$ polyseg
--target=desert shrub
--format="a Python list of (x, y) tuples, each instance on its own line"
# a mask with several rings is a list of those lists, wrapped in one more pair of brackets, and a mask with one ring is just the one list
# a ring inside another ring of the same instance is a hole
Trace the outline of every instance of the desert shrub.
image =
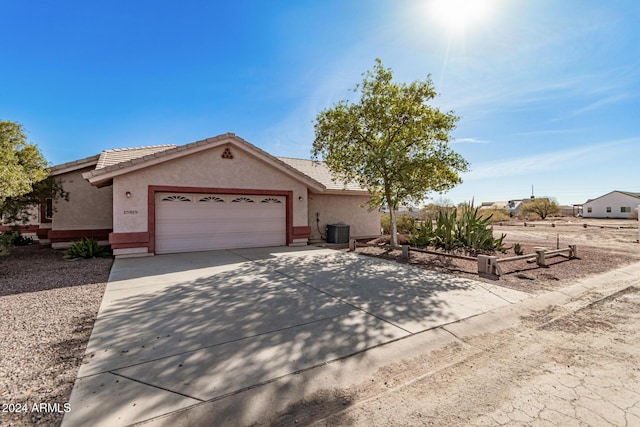
[(433, 224), (431, 220), (424, 221), (419, 225), (417, 225), (414, 231), (411, 235), (409, 240), (412, 245), (417, 246), (430, 246), (434, 245), (434, 241), (435, 235), (433, 228)]
[(1, 233), (3, 234), (0, 234), (0, 256), (5, 256), (9, 255), (13, 246), (12, 244), (12, 240), (11, 236), (5, 233)]
[(381, 214), (381, 224), (382, 234), (387, 235), (389, 235), (391, 231), (391, 225), (390, 216), (388, 213), (385, 213)]
[(532, 215), (539, 218), (543, 220), (548, 216), (552, 216), (560, 213), (560, 207), (556, 201), (547, 197), (540, 198), (534, 199), (523, 204), (521, 211), (524, 215)]
[[(415, 227), (415, 219), (408, 214), (404, 213), (405, 214), (397, 214), (396, 219), (397, 232), (403, 234), (410, 234), (414, 231)], [(381, 215), (381, 226), (383, 234), (391, 234), (391, 222), (390, 215), (387, 213)]]
[(29, 245), (34, 243), (33, 238), (23, 236), (20, 232), (16, 230), (17, 231), (6, 231), (2, 234), (6, 236), (6, 239), (10, 241), (11, 245), (16, 246), (24, 246)]
[(418, 218), (423, 221), (435, 221), (438, 217), (441, 212), (450, 213), (456, 210), (455, 206), (448, 202), (445, 202), (440, 204), (434, 203), (429, 204), (422, 208), (418, 214)]
[(23, 246), (33, 244), (33, 239), (30, 237), (24, 237), (20, 232), (16, 230), (17, 231), (6, 231), (0, 234), (0, 256), (5, 256), (9, 254), (14, 246)]
[(110, 254), (107, 248), (103, 246), (100, 246), (96, 240), (92, 239), (83, 238), (83, 240), (75, 242), (69, 247), (65, 253), (66, 258), (84, 258), (84, 259), (109, 256)]
[(484, 209), (479, 211), (480, 217), (485, 218), (491, 223), (506, 221), (510, 220), (510, 214), (508, 210), (504, 209)]
[(409, 234), (413, 232), (416, 226), (416, 222), (414, 218), (407, 214), (400, 214), (396, 219), (397, 229), (398, 233)]
[(519, 256), (524, 254), (524, 249), (520, 243), (515, 243), (513, 246), (513, 250), (515, 255)]

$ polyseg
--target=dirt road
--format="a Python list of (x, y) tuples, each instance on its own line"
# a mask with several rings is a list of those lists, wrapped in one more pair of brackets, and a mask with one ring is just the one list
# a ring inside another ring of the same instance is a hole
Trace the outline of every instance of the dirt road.
[(511, 241), (521, 241), (554, 247), (559, 239), (561, 247), (571, 244), (603, 248), (616, 252), (638, 252), (638, 220), (626, 220), (581, 218), (579, 219), (550, 219), (543, 221), (535, 221), (526, 223), (516, 222), (494, 223), (495, 234), (507, 234), (507, 239)]
[(558, 426), (587, 425), (640, 426), (640, 288), (628, 288), (614, 296), (570, 315), (548, 323), (540, 323), (546, 316), (531, 320), (519, 330), (504, 332), (496, 336), (478, 338), (468, 343), (468, 347), (447, 349), (435, 357), (446, 358), (457, 352), (466, 352), (470, 356), (460, 363), (391, 390), (317, 423), (317, 425), (349, 425), (360, 426), (383, 425), (459, 425), (482, 426), (509, 425), (553, 425)]
[(566, 305), (553, 307), (527, 315), (518, 327), (487, 335), (477, 336), (449, 347), (412, 359), (389, 365), (358, 386), (345, 390), (332, 390), (296, 405), (280, 417), (269, 421), (271, 425), (362, 426), (452, 426), (538, 425), (543, 426), (640, 426), (640, 288), (636, 277), (627, 281), (603, 284), (602, 290), (586, 294)]

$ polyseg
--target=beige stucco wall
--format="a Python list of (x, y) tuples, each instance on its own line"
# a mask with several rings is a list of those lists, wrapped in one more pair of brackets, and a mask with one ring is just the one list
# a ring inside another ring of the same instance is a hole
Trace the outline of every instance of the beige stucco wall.
[(58, 199), (54, 204), (54, 211), (52, 223), (52, 230), (77, 230), (100, 229), (111, 229), (113, 222), (112, 199), (112, 191), (111, 187), (96, 188), (82, 177), (82, 173), (92, 170), (93, 166), (64, 174), (55, 177), (62, 182), (64, 190), (69, 193), (69, 200)]
[[(320, 233), (317, 226), (326, 238), (326, 224), (347, 223), (350, 227), (350, 236), (354, 237), (371, 236), (380, 235), (380, 213), (377, 209), (369, 211), (369, 207), (366, 204), (370, 196), (336, 195), (315, 194), (309, 193), (309, 207), (308, 220), (311, 227), (311, 240), (316, 240), (320, 239)], [(319, 214), (319, 224), (316, 219)]]
[[(114, 233), (149, 231), (147, 226), (148, 210), (148, 185), (195, 187), (252, 189), (293, 191), (293, 226), (307, 226), (307, 189), (305, 185), (267, 164), (249, 153), (234, 146), (224, 145), (169, 161), (121, 176), (115, 177), (113, 183), (113, 203)], [(222, 159), (221, 156), (225, 148), (230, 148), (234, 159)], [(126, 191), (131, 192), (131, 198), (126, 197)]]

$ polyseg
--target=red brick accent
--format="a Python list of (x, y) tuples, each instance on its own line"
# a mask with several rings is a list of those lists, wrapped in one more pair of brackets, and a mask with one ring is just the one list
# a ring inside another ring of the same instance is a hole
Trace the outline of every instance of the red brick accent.
[(21, 233), (37, 233), (38, 229), (39, 229), (39, 225), (35, 224), (30, 224), (28, 225), (6, 225), (0, 226), (0, 232), (11, 231), (15, 230), (16, 229)]
[(311, 227), (307, 226), (294, 226), (293, 229), (292, 234), (292, 238), (295, 239), (305, 238), (309, 238), (311, 234)]
[(36, 234), (39, 240), (44, 240), (48, 239), (48, 234), (51, 229), (49, 228), (39, 228), (36, 232)]
[(293, 240), (293, 205), (292, 201), (293, 191), (279, 190), (239, 189), (229, 188), (214, 188), (192, 187), (168, 186), (160, 186), (150, 185), (148, 188), (148, 222), (149, 238), (148, 249), (149, 253), (155, 253), (155, 193), (160, 192), (194, 193), (198, 194), (209, 193), (228, 194), (251, 195), (261, 195), (284, 196), (286, 199), (286, 241), (289, 245)]
[(110, 229), (91, 229), (87, 230), (48, 230), (48, 238), (53, 243), (68, 242), (80, 240), (84, 238), (99, 240), (108, 240), (109, 234), (112, 230)]
[(134, 248), (141, 247), (148, 247), (149, 237), (149, 232), (131, 232), (127, 233), (109, 233), (109, 242), (113, 250), (114, 249)]

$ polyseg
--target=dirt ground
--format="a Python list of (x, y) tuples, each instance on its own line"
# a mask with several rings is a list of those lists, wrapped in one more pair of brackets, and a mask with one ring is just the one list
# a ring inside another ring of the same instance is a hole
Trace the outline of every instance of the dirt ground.
[[(550, 249), (565, 248), (573, 244), (577, 245), (578, 259), (569, 260), (563, 257), (550, 258), (548, 268), (541, 268), (524, 260), (500, 264), (504, 274), (498, 278), (494, 277), (480, 277), (477, 273), (477, 262), (415, 252), (411, 252), (410, 264), (423, 268), (457, 275), (462, 277), (489, 282), (513, 289), (536, 294), (550, 291), (564, 286), (581, 278), (611, 270), (640, 260), (640, 246), (637, 242), (638, 238), (638, 222), (634, 220), (618, 220), (580, 219), (558, 219), (525, 223), (521, 222), (511, 222), (494, 225), (494, 233), (496, 237), (506, 233), (505, 246), (509, 248), (519, 242), (527, 254), (535, 253), (534, 247), (545, 247)], [(362, 254), (390, 259), (402, 262), (400, 250), (391, 250), (379, 247), (360, 247), (356, 251)], [(510, 257), (515, 255), (511, 248), (506, 254), (496, 253), (497, 257)]]
[[(283, 414), (265, 421), (264, 425), (364, 426), (587, 426), (640, 426), (640, 288), (636, 277), (617, 283), (604, 283), (598, 295), (583, 295), (570, 306), (554, 306), (524, 317), (518, 327), (469, 339), (419, 357), (388, 365), (358, 385), (347, 389), (327, 390), (292, 406)], [(543, 270), (545, 275), (529, 269), (525, 273), (534, 279), (519, 279), (515, 270), (492, 283), (537, 293), (566, 286), (578, 277), (584, 277), (640, 260), (640, 245), (636, 242), (638, 229), (598, 228), (592, 227), (558, 226), (498, 226), (495, 231), (507, 233), (509, 241), (523, 243), (528, 247), (554, 244), (559, 233), (562, 244), (578, 244), (581, 260), (562, 261)], [(412, 261), (418, 265), (469, 277), (473, 275), (458, 265), (433, 265), (431, 258)], [(385, 253), (383, 257), (394, 258), (395, 254)]]

